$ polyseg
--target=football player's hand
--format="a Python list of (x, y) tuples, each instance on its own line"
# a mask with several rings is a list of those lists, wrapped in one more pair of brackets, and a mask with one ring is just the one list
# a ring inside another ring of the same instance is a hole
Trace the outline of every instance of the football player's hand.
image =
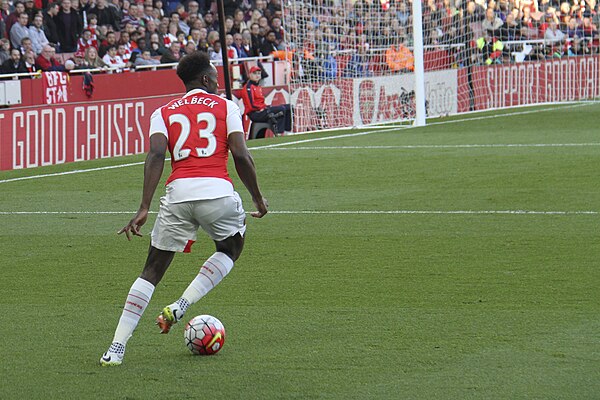
[(268, 211), (268, 203), (266, 199), (264, 198), (260, 198), (262, 199), (253, 199), (253, 202), (255, 206), (257, 211), (253, 212), (250, 213), (251, 216), (255, 218), (262, 218)]
[(142, 237), (143, 236), (140, 232), (140, 228), (144, 225), (147, 219), (148, 213), (148, 209), (140, 209), (136, 214), (129, 222), (126, 226), (117, 232), (119, 234), (125, 233), (128, 240), (131, 240), (132, 234), (136, 236)]

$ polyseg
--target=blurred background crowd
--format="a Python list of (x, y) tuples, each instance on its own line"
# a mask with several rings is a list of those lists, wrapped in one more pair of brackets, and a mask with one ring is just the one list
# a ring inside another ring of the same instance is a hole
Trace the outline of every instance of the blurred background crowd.
[[(46, 0), (2, 0), (0, 7), (0, 61), (2, 74), (89, 69), (118, 71), (174, 63), (191, 51), (207, 51), (215, 61), (221, 61), (222, 50), (219, 35), (216, 0), (65, 0), (53, 2)], [(396, 0), (319, 0), (291, 1), (283, 5), (280, 0), (224, 0), (226, 41), (226, 52), (230, 59), (265, 56), (292, 62), (292, 79), (309, 81), (388, 74), (413, 70), (414, 61), (412, 51), (412, 2)], [(600, 9), (595, 0), (475, 0), (425, 0), (422, 5), (425, 52), (438, 55), (445, 68), (539, 60), (559, 57), (598, 54), (600, 46), (598, 32)]]

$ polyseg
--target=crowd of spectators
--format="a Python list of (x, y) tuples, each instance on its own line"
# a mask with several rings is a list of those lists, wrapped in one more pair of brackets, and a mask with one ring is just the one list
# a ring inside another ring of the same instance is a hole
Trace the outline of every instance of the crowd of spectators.
[[(57, 0), (0, 0), (0, 60), (2, 74), (54, 70), (93, 69), (123, 71), (141, 66), (176, 63), (189, 52), (199, 50), (208, 52), (212, 60), (222, 60), (215, 0)], [(341, 76), (363, 76), (412, 70), (412, 4), (410, 0), (317, 0), (289, 1), (283, 15), (281, 0), (224, 0), (227, 55), (231, 58), (266, 56), (292, 61), (294, 79), (330, 79)], [(598, 35), (600, 9), (595, 0), (425, 0), (423, 4), (423, 29), (426, 52), (442, 48), (449, 54), (450, 65), (456, 67), (598, 53), (600, 45)], [(512, 43), (528, 39), (530, 44)]]
[[(556, 57), (598, 54), (600, 46), (598, 31), (600, 24), (600, 6), (593, 0), (422, 0), (423, 36), (426, 54), (442, 50), (446, 57), (440, 54), (446, 68), (547, 59)], [(291, 48), (296, 50), (296, 57), (301, 65), (300, 76), (308, 76), (311, 81), (315, 74), (325, 79), (334, 76), (365, 76), (413, 69), (413, 57), (409, 49), (413, 46), (412, 25), (412, 0), (385, 0), (345, 1), (328, 0), (308, 1), (292, 2), (286, 9), (285, 27), (289, 35)]]
[[(91, 69), (123, 71), (143, 66), (176, 63), (186, 54), (196, 50), (207, 51), (212, 59), (220, 61), (222, 53), (215, 0), (187, 0), (183, 2), (164, 0), (61, 0), (54, 2), (47, 0), (2, 0), (0, 8), (0, 56), (1, 72), (7, 74), (43, 71), (61, 71), (77, 69)], [(278, 0), (224, 0), (227, 52), (229, 58), (240, 58), (266, 56), (283, 49), (282, 10)]]

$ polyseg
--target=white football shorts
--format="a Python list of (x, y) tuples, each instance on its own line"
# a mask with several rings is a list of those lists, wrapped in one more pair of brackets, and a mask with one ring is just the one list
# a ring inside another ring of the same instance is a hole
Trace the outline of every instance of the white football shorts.
[(153, 246), (161, 250), (179, 252), (189, 252), (191, 245), (196, 241), (197, 232), (200, 227), (215, 241), (221, 241), (238, 233), (243, 236), (246, 230), (245, 219), (245, 214), (239, 194), (235, 191), (233, 195), (214, 199), (198, 200), (179, 203), (168, 203), (165, 196), (161, 197), (159, 212), (151, 234)]

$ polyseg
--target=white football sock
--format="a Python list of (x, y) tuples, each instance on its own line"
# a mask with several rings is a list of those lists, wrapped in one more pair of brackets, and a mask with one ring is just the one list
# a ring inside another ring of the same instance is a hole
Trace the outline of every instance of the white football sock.
[(211, 290), (230, 272), (234, 265), (233, 260), (223, 252), (216, 252), (204, 263), (195, 279), (190, 284), (181, 297), (176, 303), (181, 307), (182, 316), (188, 306), (197, 302)]
[(132, 335), (152, 296), (155, 288), (151, 283), (139, 277), (132, 285), (127, 297), (124, 308), (114, 335), (113, 344), (118, 343), (123, 345), (123, 350), (129, 339)]

